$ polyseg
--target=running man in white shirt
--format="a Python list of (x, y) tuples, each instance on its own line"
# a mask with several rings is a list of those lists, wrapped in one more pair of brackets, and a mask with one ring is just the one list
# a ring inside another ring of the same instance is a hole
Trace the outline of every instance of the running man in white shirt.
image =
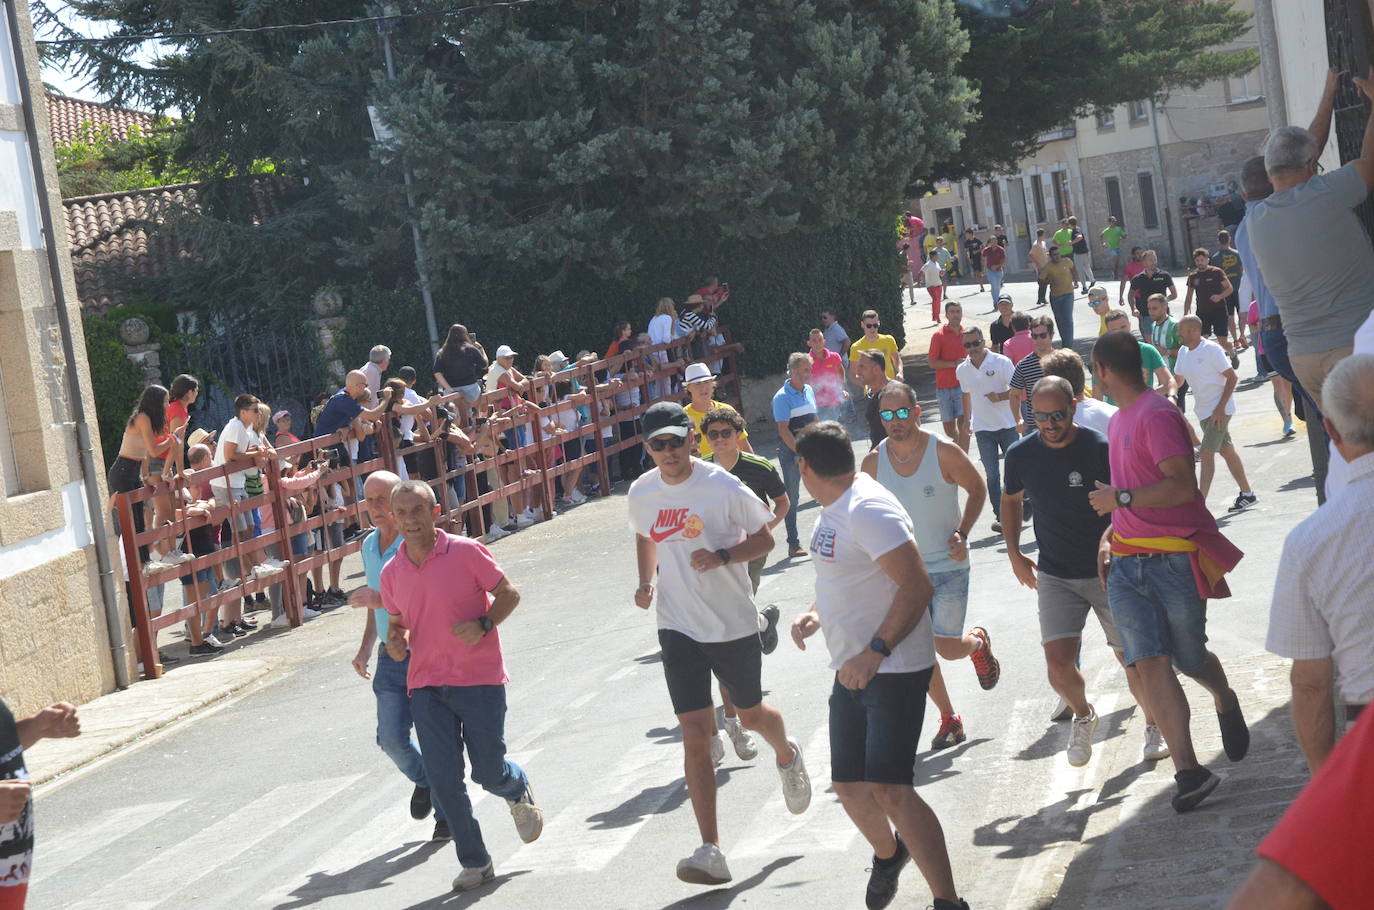
[(956, 367), (956, 376), (963, 394), (964, 412), (971, 415), (971, 425), (984, 471), (988, 494), (994, 513), (992, 532), (1000, 533), (1001, 459), (1009, 447), (1020, 438), (1020, 412), (1008, 395), (1014, 366), (1008, 357), (988, 351), (981, 328), (972, 325), (963, 331), (963, 343), (967, 358)]
[(799, 465), (806, 488), (822, 507), (809, 547), (817, 575), (815, 606), (794, 621), (791, 634), (799, 648), (805, 649), (805, 639), (822, 630), (836, 675), (829, 701), (833, 787), (852, 821), (874, 850), (866, 901), (867, 908), (885, 908), (896, 895), (899, 876), (909, 859), (914, 859), (934, 897), (934, 910), (969, 910), (958, 897), (940, 821), (914, 789), (914, 766), (923, 720), (926, 691), (936, 659), (929, 604), (934, 591), (905, 508), (888, 490), (868, 476), (857, 474), (851, 441), (841, 425), (827, 420), (804, 429), (798, 440)]
[(658, 402), (645, 411), (642, 421), (643, 440), (656, 467), (632, 483), (628, 496), (630, 523), (635, 532), (639, 585), (634, 594), (635, 606), (648, 610), (657, 595), (658, 635), (670, 698), (682, 732), (685, 777), (703, 844), (677, 865), (677, 876), (686, 883), (716, 885), (731, 880), (717, 828), (715, 771), (710, 750), (716, 727), (713, 703), (713, 674), (729, 691), (743, 726), (758, 733), (774, 750), (788, 810), (799, 815), (810, 805), (811, 787), (799, 745), (787, 736), (781, 712), (762, 700), (760, 639), (746, 563), (772, 550), (771, 511), (732, 473), (692, 457), (693, 433), (691, 417), (676, 403)]
[(1228, 424), (1236, 409), (1233, 393), (1238, 377), (1221, 345), (1202, 336), (1203, 321), (1194, 315), (1186, 315), (1179, 320), (1178, 329), (1180, 344), (1175, 373), (1187, 381), (1195, 399), (1196, 412), (1200, 419), (1202, 430), (1199, 490), (1205, 502), (1215, 471), (1215, 457), (1219, 452), (1239, 487), (1239, 493), (1229, 512), (1241, 512), (1258, 502), (1250, 487), (1239, 454), (1231, 440)]

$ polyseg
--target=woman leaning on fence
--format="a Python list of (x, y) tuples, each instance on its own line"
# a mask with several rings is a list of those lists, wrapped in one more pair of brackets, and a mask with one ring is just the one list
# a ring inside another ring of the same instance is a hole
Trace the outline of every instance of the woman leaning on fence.
[[(134, 492), (142, 488), (150, 459), (167, 459), (174, 446), (179, 448), (181, 444), (179, 433), (184, 432), (185, 423), (174, 433), (169, 426), (167, 416), (169, 393), (165, 387), (154, 384), (144, 389), (136, 406), (126, 423), (118, 454), (107, 475), (107, 482), (110, 494), (109, 509), (115, 511), (116, 494)], [(132, 510), (132, 521), (135, 533), (142, 533), (146, 528), (143, 505), (138, 503)], [(140, 563), (148, 562), (148, 548), (142, 545), (138, 549)]]

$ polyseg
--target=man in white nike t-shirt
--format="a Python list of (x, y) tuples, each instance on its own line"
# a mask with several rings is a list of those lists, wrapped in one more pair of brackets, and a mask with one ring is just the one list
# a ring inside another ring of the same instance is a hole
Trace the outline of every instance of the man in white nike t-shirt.
[(732, 878), (719, 844), (716, 816), (716, 785), (710, 746), (717, 728), (713, 702), (713, 674), (729, 692), (743, 726), (760, 734), (775, 751), (786, 803), (791, 813), (800, 814), (810, 804), (811, 788), (799, 746), (787, 737), (782, 714), (762, 700), (760, 640), (747, 563), (772, 550), (771, 512), (747, 486), (725, 469), (692, 457), (694, 433), (690, 416), (676, 403), (662, 402), (651, 405), (642, 418), (642, 438), (656, 467), (633, 482), (628, 495), (630, 523), (635, 533), (639, 583), (633, 597), (637, 607), (648, 609), (657, 597), (658, 635), (670, 698), (682, 732), (685, 776), (703, 844), (677, 865), (677, 876), (687, 883), (716, 885)]

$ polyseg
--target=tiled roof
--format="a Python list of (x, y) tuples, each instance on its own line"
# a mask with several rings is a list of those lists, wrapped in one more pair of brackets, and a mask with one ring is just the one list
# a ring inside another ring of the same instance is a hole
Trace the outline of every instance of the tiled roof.
[(46, 94), (45, 98), (50, 125), (51, 138), (54, 145), (65, 145), (78, 138), (83, 126), (89, 124), (95, 128), (107, 125), (114, 139), (125, 139), (131, 126), (137, 126), (142, 133), (147, 134), (155, 125), (157, 118), (152, 114), (54, 94)]
[[(165, 275), (171, 262), (198, 259), (198, 253), (172, 230), (148, 230), (179, 211), (196, 211), (200, 184), (183, 184), (122, 193), (72, 198), (63, 201), (78, 298), (84, 311), (102, 312), (121, 303), (129, 280)], [(254, 223), (261, 224), (280, 213), (282, 196), (289, 185), (282, 177), (257, 177), (246, 182), (245, 189), (253, 198)]]

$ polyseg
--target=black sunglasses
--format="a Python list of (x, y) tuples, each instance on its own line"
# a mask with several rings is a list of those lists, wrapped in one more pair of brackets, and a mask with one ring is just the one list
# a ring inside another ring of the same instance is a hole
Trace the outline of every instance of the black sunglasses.
[(1037, 423), (1056, 423), (1065, 420), (1068, 416), (1069, 412), (1065, 409), (1061, 409), (1050, 412), (1040, 411), (1033, 411), (1032, 416)]
[(866, 323), (862, 325), (865, 328), (879, 328), (881, 324), (877, 323)]
[(975, 341), (967, 342), (962, 343), (965, 349), (975, 349), (981, 347), (983, 343), (980, 339)]
[(711, 440), (717, 440), (731, 437), (735, 432), (733, 428), (727, 428), (718, 430), (713, 429), (706, 431), (706, 436)]
[(649, 446), (654, 451), (661, 452), (671, 448), (675, 450), (683, 447), (686, 442), (686, 438), (677, 436), (669, 436), (665, 437), (655, 437), (647, 441)]
[(879, 411), (879, 415), (882, 421), (889, 422), (894, 419), (906, 419), (910, 417), (912, 412), (912, 408), (900, 408), (895, 410), (885, 409)]
[(1047, 332), (1032, 332), (1032, 338), (1043, 339), (1051, 337), (1051, 333)]

